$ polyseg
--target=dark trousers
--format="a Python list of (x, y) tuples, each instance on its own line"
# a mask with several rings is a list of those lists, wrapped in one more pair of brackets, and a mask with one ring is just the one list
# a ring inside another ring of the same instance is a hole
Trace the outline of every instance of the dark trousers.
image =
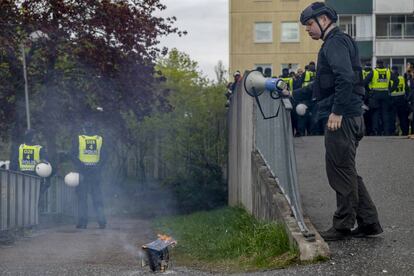
[(364, 184), (363, 180), (357, 173), (355, 162), (356, 151), (359, 143), (363, 136), (364, 129), (363, 117), (343, 118), (341, 128), (335, 131), (325, 130), (326, 168), (329, 184), (336, 191), (337, 208), (333, 217), (333, 227), (340, 230), (348, 229), (352, 229), (357, 221), (359, 226), (363, 226), (378, 223), (378, 216), (376, 208)]
[(78, 225), (86, 226), (88, 222), (88, 193), (91, 193), (92, 200), (96, 215), (97, 219), (99, 225), (106, 225), (106, 219), (104, 213), (103, 198), (101, 188), (99, 172), (91, 171), (82, 172), (80, 182), (76, 190), (77, 195), (78, 199)]
[(394, 131), (395, 127), (393, 124), (394, 121), (392, 115), (393, 117), (391, 98), (388, 94), (388, 92), (373, 92), (370, 96), (369, 105), (371, 113), (371, 117), (372, 129), (373, 135), (379, 135), (383, 134), (389, 136), (394, 135)]
[(408, 135), (409, 131), (409, 121), (408, 117), (409, 113), (409, 109), (407, 101), (405, 97), (406, 96), (396, 96), (392, 97), (392, 103), (394, 124), (395, 126), (395, 118), (398, 117), (399, 121), (399, 125), (403, 136), (404, 136)]

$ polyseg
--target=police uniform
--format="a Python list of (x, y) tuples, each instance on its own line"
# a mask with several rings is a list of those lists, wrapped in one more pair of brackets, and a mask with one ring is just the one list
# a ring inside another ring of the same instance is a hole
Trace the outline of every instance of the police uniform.
[[(366, 91), (364, 101), (365, 106), (368, 107), (365, 111), (363, 115), (364, 119), (365, 127), (365, 134), (368, 135), (372, 135), (372, 124), (371, 120), (372, 114), (371, 116), (371, 111), (369, 108), (369, 97), (372, 86), (370, 82), (366, 87), (365, 85)], [(365, 80), (368, 75), (372, 72), (372, 68), (370, 66), (365, 68), (364, 69), (362, 72), (363, 79)]]
[[(376, 68), (368, 74), (364, 81), (365, 85), (371, 87), (369, 97), (369, 106), (371, 113), (372, 131), (374, 135), (394, 135), (393, 115), (390, 95), (390, 91), (393, 91), (397, 89), (398, 79), (394, 76), (388, 68)], [(393, 85), (390, 89), (390, 80), (393, 80)]]
[[(26, 142), (21, 144), (13, 147), (11, 159), (10, 169), (15, 171), (19, 171), (26, 174), (37, 176), (35, 169), (36, 165), (42, 160), (47, 160), (48, 158), (45, 148), (40, 145), (33, 143), (30, 138), (30, 141), (24, 141)], [(42, 178), (40, 188), (40, 195), (42, 196), (46, 190), (51, 186), (50, 176), (46, 178)], [(41, 197), (40, 201), (43, 199)]]
[[(349, 237), (356, 221), (361, 230), (373, 225), (380, 229), (376, 207), (372, 201), (362, 179), (357, 172), (355, 161), (356, 152), (359, 142), (363, 138), (364, 128), (362, 113), (363, 96), (365, 90), (363, 86), (361, 64), (357, 45), (352, 38), (342, 32), (338, 27), (334, 27), (325, 37), (318, 55), (316, 78), (314, 82), (298, 91), (294, 91), (293, 96), (300, 99), (305, 97), (317, 99), (318, 117), (327, 121), (330, 114), (342, 115), (341, 127), (333, 132), (325, 127), (326, 170), (329, 183), (336, 193), (337, 207), (333, 217), (333, 227), (322, 236), (333, 240)], [(325, 12), (325, 3), (313, 4), (302, 13), (301, 20), (303, 26), (309, 19), (305, 15), (313, 10)], [(334, 14), (330, 16), (336, 16), (336, 12), (330, 9)], [(317, 15), (311, 15), (316, 20)]]
[[(408, 104), (406, 96), (406, 92), (407, 88), (406, 81), (403, 76), (398, 76), (398, 84), (397, 89), (391, 92), (392, 114), (392, 125), (395, 126), (395, 118), (398, 117), (399, 121), (399, 125), (401, 130), (401, 134), (404, 136), (408, 135), (409, 131), (409, 119), (408, 121), (409, 109)], [(391, 86), (393, 86), (393, 81), (391, 81)]]
[[(302, 116), (297, 116), (297, 136), (301, 136), (313, 134), (316, 134), (315, 127), (316, 124), (315, 119), (312, 115), (314, 107), (312, 100), (304, 99), (300, 101), (297, 101), (297, 104), (301, 103), (305, 104), (308, 108), (306, 110), (305, 114)], [(305, 70), (305, 71), (302, 76), (300, 85), (302, 88), (306, 87), (312, 83), (314, 81), (316, 73), (310, 70)]]
[(86, 228), (88, 223), (88, 206), (87, 201), (89, 192), (91, 195), (93, 204), (97, 218), (98, 223), (100, 228), (105, 228), (106, 224), (106, 219), (104, 213), (104, 207), (101, 186), (101, 170), (103, 163), (104, 154), (103, 153), (103, 138), (98, 135), (82, 134), (84, 135), (78, 135), (74, 140), (72, 144), (72, 159), (80, 175), (80, 179), (79, 184), (76, 189), (78, 200), (78, 218), (77, 228)]

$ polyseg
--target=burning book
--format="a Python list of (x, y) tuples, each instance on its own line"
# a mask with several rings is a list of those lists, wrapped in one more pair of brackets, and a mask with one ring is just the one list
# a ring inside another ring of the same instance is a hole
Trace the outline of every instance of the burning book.
[(169, 248), (173, 247), (178, 243), (172, 237), (165, 235), (158, 234), (158, 239), (146, 244), (142, 245), (142, 248), (146, 254), (142, 260), (142, 266), (149, 265), (150, 269), (154, 272), (158, 271), (163, 272), (168, 268), (170, 259), (169, 256)]

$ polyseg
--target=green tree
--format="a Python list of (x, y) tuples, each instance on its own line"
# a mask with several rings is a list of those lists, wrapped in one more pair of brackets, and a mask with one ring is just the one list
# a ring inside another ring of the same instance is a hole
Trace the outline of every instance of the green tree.
[(227, 159), (226, 150), (226, 115), (223, 92), (226, 87), (222, 84), (214, 84), (205, 79), (198, 70), (198, 65), (186, 54), (173, 49), (166, 58), (160, 59), (156, 67), (158, 72), (166, 79), (162, 87), (169, 91), (168, 102), (171, 108), (171, 112), (155, 114), (146, 120), (145, 124), (153, 126), (155, 130), (152, 134), (158, 137), (161, 148), (160, 152), (165, 164), (165, 183), (173, 187), (182, 211), (192, 211), (202, 209), (208, 209), (225, 204), (227, 199), (227, 190), (223, 175)]

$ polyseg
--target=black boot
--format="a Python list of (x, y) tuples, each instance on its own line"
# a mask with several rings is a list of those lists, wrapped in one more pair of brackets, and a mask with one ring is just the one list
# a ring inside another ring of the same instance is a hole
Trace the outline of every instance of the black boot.
[(352, 236), (351, 235), (351, 230), (347, 229), (340, 230), (336, 229), (333, 227), (332, 227), (328, 230), (320, 233), (321, 237), (326, 241), (349, 240)]
[(376, 223), (374, 224), (359, 226), (355, 229), (351, 231), (352, 237), (359, 238), (363, 238), (369, 236), (374, 236), (382, 233), (384, 231), (379, 223)]

